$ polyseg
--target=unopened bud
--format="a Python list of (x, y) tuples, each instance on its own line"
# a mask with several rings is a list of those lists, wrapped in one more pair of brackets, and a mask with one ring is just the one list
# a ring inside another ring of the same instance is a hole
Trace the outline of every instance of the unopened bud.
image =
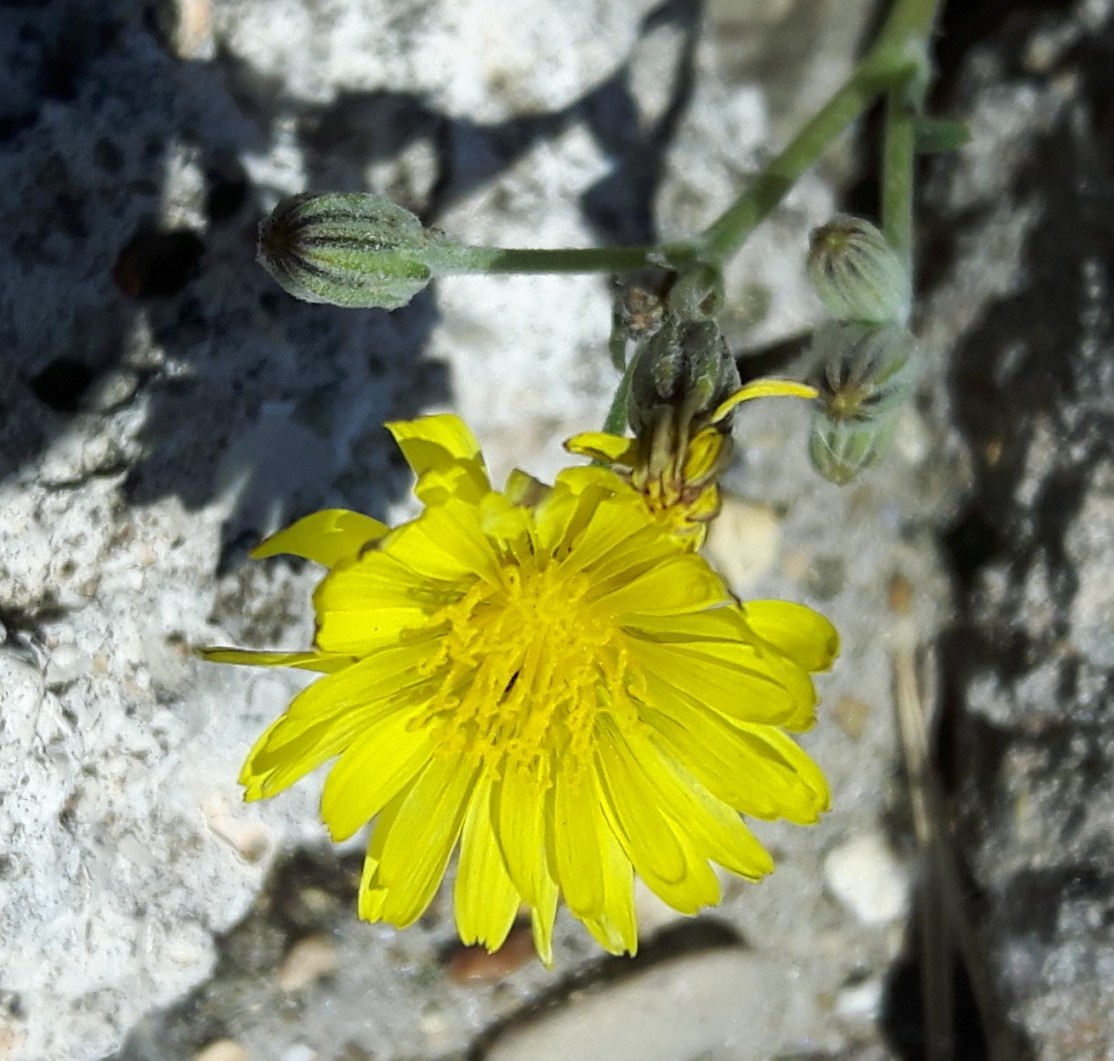
[(387, 199), (365, 193), (303, 193), (283, 200), (259, 227), (258, 260), (288, 293), (305, 301), (351, 308), (394, 309), (405, 305), (430, 282), (438, 268), (462, 248), (445, 235), (424, 229), (418, 217)]
[(879, 460), (888, 448), (893, 433), (893, 417), (887, 417), (877, 422), (860, 423), (833, 421), (818, 413), (813, 422), (809, 437), (809, 456), (815, 468), (825, 479), (839, 486), (847, 485)]
[(819, 395), (810, 433), (809, 453), (820, 475), (842, 486), (878, 460), (888, 446), (897, 412), (912, 394), (922, 364), (916, 339), (906, 327), (896, 324), (871, 325), (836, 321), (822, 327), (814, 337), (813, 350), (820, 368)]
[(807, 266), (815, 291), (827, 310), (835, 320), (875, 323), (897, 322), (903, 324), (908, 320), (911, 301), (911, 279), (909, 271), (881, 231), (865, 219), (842, 215), (811, 233)]
[(638, 353), (631, 380), (628, 414), (629, 422), (636, 434), (645, 434), (665, 407), (671, 411), (677, 425), (687, 434), (688, 425), (694, 420), (707, 419), (718, 404), (739, 387), (738, 370), (722, 335), (714, 321), (680, 319), (670, 314), (660, 330), (650, 338)]

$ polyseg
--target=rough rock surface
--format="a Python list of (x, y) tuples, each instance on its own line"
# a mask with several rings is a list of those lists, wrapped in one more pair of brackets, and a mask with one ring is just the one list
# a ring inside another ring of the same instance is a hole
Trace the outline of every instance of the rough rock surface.
[[(559, 439), (600, 421), (614, 377), (604, 351), (611, 296), (600, 278), (456, 279), (391, 315), (306, 306), (284, 296), (253, 262), (255, 224), (279, 197), (307, 187), (384, 192), (461, 238), (504, 243), (643, 242), (705, 223), (796, 121), (845, 73), (875, 4), (841, 0), (836, 21), (811, 0), (715, 0), (702, 27), (687, 0), (514, 0), (494, 25), (480, 0), (111, 0), (92, 6), (52, 1), (0, 6), (0, 334), (7, 368), (0, 394), (0, 1059), (422, 1058), (536, 1056), (534, 1042), (577, 1044), (597, 1024), (621, 1044), (634, 1026), (666, 1056), (885, 1058), (901, 1045), (884, 1037), (914, 872), (891, 706), (891, 586), (896, 575), (912, 587), (912, 630), (926, 644), (946, 620), (950, 588), (937, 559), (936, 534), (965, 482), (970, 493), (946, 540), (964, 604), (943, 648), (962, 847), (986, 904), (983, 938), (998, 993), (1043, 1057), (1102, 1056), (1110, 984), (1109, 577), (1114, 478), (1103, 430), (1110, 414), (1109, 219), (1109, 111), (1100, 109), (1110, 5), (1091, 1), (1057, 17), (1021, 14), (972, 28), (954, 20), (944, 40), (988, 39), (971, 57), (947, 52), (943, 70), (977, 135), (960, 159), (935, 163), (924, 332), (942, 367), (925, 382), (929, 404), (904, 416), (890, 461), (845, 491), (819, 482), (804, 458), (805, 411), (773, 402), (742, 410), (732, 499), (710, 548), (741, 596), (785, 595), (820, 606), (842, 630), (844, 659), (822, 686), (827, 710), (806, 744), (830, 775), (836, 808), (816, 829), (761, 828), (780, 866), (759, 888), (729, 883), (723, 907), (690, 921), (639, 899), (647, 940), (636, 962), (602, 959), (571, 919), (559, 920), (557, 974), (540, 969), (518, 937), (495, 959), (458, 951), (445, 899), (406, 933), (357, 922), (353, 910), (359, 851), (325, 844), (312, 781), (266, 804), (241, 805), (235, 775), (248, 746), (298, 687), (298, 677), (199, 665), (188, 646), (212, 641), (295, 646), (308, 639), (312, 571), (286, 562), (244, 563), (257, 537), (305, 511), (337, 503), (396, 519), (409, 511), (405, 479), (380, 422), (441, 407), (460, 410), (482, 438), (497, 476), (515, 463), (545, 477), (562, 462)], [(848, 156), (806, 178), (732, 266), (727, 327), (737, 346), (773, 343), (807, 332), (820, 314), (802, 272), (806, 231), (835, 210)], [(741, 1035), (735, 1000), (762, 987), (772, 1004), (751, 996), (753, 1036)], [(668, 1003), (690, 996), (692, 1021), (673, 1020)]]
[(1114, 1056), (1114, 874), (1114, 737), (1112, 703), (1114, 612), (1114, 344), (1110, 272), (1114, 258), (1114, 111), (1111, 107), (1114, 12), (1109, 2), (1090, 2), (988, 15), (955, 20), (957, 31), (979, 41), (967, 56), (944, 55), (953, 72), (950, 108), (970, 116), (972, 145), (939, 167), (930, 197), (935, 209), (937, 291), (925, 311), (926, 330), (949, 348), (947, 386), (956, 425), (971, 454), (973, 483), (945, 539), (960, 585), (956, 620), (942, 638), (939, 662), (945, 702), (953, 721), (943, 735), (960, 845), (976, 889), (973, 912), (996, 1013), (1022, 1035), (1014, 1056), (1097, 1059)]

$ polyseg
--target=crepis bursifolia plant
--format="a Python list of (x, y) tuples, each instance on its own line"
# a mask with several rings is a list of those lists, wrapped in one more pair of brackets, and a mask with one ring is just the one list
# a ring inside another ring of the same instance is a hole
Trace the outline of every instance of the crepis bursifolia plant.
[[(522, 910), (528, 911), (538, 954), (550, 963), (555, 910), (563, 903), (606, 951), (634, 953), (638, 938), (632, 887), (636, 876), (673, 908), (689, 914), (720, 900), (714, 864), (752, 881), (772, 869), (771, 857), (744, 824), (744, 816), (811, 824), (829, 807), (826, 779), (791, 737), (815, 718), (814, 674), (831, 666), (839, 647), (832, 625), (810, 608), (782, 601), (738, 601), (699, 552), (709, 524), (720, 511), (719, 479), (731, 459), (733, 420), (742, 402), (787, 396), (813, 403), (808, 449), (816, 469), (832, 483), (846, 484), (883, 456), (896, 417), (913, 392), (923, 354), (912, 332), (914, 162), (918, 152), (956, 146), (963, 130), (923, 114), (938, 0), (897, 0), (852, 76), (705, 230), (687, 238), (648, 247), (523, 249), (465, 245), (379, 196), (346, 192), (308, 192), (285, 199), (260, 226), (259, 260), (285, 291), (302, 300), (356, 309), (402, 307), (430, 283), (462, 273), (590, 272), (660, 278), (620, 288), (606, 346), (620, 379), (603, 428), (567, 440), (569, 454), (590, 460), (564, 469), (550, 485), (516, 470), (500, 490), (489, 481), (479, 442), (456, 416), (440, 415), (386, 425), (415, 476), (419, 516), (393, 529), (364, 514), (332, 509), (306, 517), (260, 544), (257, 558), (291, 552), (326, 570), (313, 599), (317, 635), (305, 651), (203, 650), (212, 662), (302, 668), (320, 675), (258, 739), (239, 778), (249, 800), (272, 796), (329, 760), (321, 816), (337, 841), (373, 824), (358, 898), (361, 917), (404, 927), (423, 915), (457, 853), (453, 908), (461, 939), (497, 949)], [(813, 381), (743, 380), (717, 320), (726, 302), (723, 266), (837, 136), (877, 103), (885, 104), (880, 225), (841, 215), (814, 232), (807, 251), (807, 269), (828, 317), (812, 338)]]

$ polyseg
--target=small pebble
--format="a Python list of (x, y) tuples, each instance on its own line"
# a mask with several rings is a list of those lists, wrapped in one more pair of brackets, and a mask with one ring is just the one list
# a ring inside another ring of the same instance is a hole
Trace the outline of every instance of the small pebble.
[(234, 849), (237, 855), (247, 863), (254, 864), (260, 861), (270, 848), (272, 841), (271, 831), (261, 822), (245, 819), (242, 810), (233, 810), (227, 807), (218, 798), (204, 801), (202, 807), (209, 830)]
[(251, 1055), (240, 1044), (230, 1039), (221, 1039), (212, 1042), (193, 1056), (193, 1061), (251, 1061)]
[(772, 568), (777, 558), (780, 545), (780, 520), (774, 511), (766, 506), (751, 504), (738, 498), (728, 496), (723, 499), (720, 515), (711, 524), (705, 551), (713, 566), (720, 571), (733, 590), (743, 592), (761, 576)]
[(881, 1013), (884, 991), (882, 980), (868, 979), (843, 988), (837, 996), (834, 1009), (837, 1015), (845, 1020), (857, 1022), (875, 1022)]
[(839, 698), (832, 709), (832, 718), (846, 735), (855, 740), (859, 740), (864, 733), (871, 714), (871, 707), (863, 701), (856, 698), (844, 695)]
[(46, 683), (49, 688), (56, 688), (73, 682), (89, 672), (92, 663), (90, 655), (72, 644), (62, 643), (51, 650), (47, 658)]
[(88, 407), (98, 412), (108, 412), (123, 406), (135, 395), (139, 384), (139, 376), (129, 369), (117, 369), (106, 374), (94, 384), (87, 402)]
[(212, 0), (162, 0), (159, 9), (158, 23), (160, 32), (167, 46), (179, 59), (209, 59), (213, 57), (215, 47), (213, 37), (212, 12)]
[(756, 1059), (788, 1054), (813, 1034), (820, 1023), (813, 999), (796, 984), (789, 970), (772, 958), (735, 948), (691, 953), (646, 967), (632, 962), (629, 975), (574, 995), (507, 1030), (485, 1053), (485, 1061), (568, 1061), (599, 1058), (609, 1061), (666, 1061), (702, 1057)]
[(453, 952), (448, 962), (447, 973), (450, 980), (456, 984), (472, 986), (483, 986), (500, 982), (536, 957), (531, 930), (526, 924), (513, 927), (503, 946), (492, 954), (481, 946), (461, 946)]
[(869, 833), (854, 838), (829, 852), (824, 862), (824, 879), (830, 893), (865, 925), (881, 925), (898, 920), (906, 913), (909, 901), (909, 875), (906, 867), (894, 854), (882, 836), (877, 833)]
[(300, 939), (289, 951), (276, 973), (276, 981), (282, 990), (291, 993), (299, 990), (333, 973), (337, 969), (338, 959), (336, 950), (331, 940), (321, 934)]

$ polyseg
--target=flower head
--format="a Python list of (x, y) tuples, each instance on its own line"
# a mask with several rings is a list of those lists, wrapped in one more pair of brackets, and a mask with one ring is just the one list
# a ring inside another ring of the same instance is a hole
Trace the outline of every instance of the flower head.
[(241, 777), (247, 800), (273, 796), (330, 759), (320, 812), (334, 839), (343, 840), (374, 820), (359, 893), (359, 914), (405, 927), (426, 911), (459, 847), (454, 902), (461, 939), (499, 948), (523, 903), (529, 905), (537, 950), (548, 963), (559, 897), (607, 951), (634, 952), (637, 942), (632, 883), (636, 872), (665, 902), (688, 914), (720, 899), (712, 861), (749, 880), (770, 872), (772, 860), (740, 818), (741, 814), (810, 823), (828, 806), (827, 786), (818, 768), (784, 732), (810, 726), (816, 700), (809, 673), (828, 667), (836, 651), (836, 635), (826, 620), (803, 606), (779, 602), (737, 604), (713, 570), (649, 514), (641, 496), (611, 471), (596, 467), (565, 469), (550, 488), (516, 472), (503, 492), (492, 490), (475, 440), (460, 420), (446, 415), (388, 425), (419, 480), (414, 491), (425, 507), (419, 517), (392, 530), (367, 516), (336, 510), (310, 515), (262, 544), (256, 556), (293, 552), (329, 568), (314, 596), (318, 627), (313, 650), (287, 653), (210, 648), (203, 655), (219, 662), (295, 666), (323, 672), (264, 733), (248, 756)]
[(740, 403), (757, 397), (784, 396), (814, 398), (817, 392), (813, 387), (785, 380), (761, 379), (735, 389), (697, 416), (678, 416), (673, 406), (662, 404), (656, 416), (637, 426), (634, 439), (601, 432), (583, 432), (565, 442), (568, 450), (612, 467), (628, 478), (656, 519), (695, 550), (700, 547), (706, 536), (707, 523), (719, 513), (721, 502), (718, 480), (730, 462), (733, 450), (731, 428), (734, 411)]

